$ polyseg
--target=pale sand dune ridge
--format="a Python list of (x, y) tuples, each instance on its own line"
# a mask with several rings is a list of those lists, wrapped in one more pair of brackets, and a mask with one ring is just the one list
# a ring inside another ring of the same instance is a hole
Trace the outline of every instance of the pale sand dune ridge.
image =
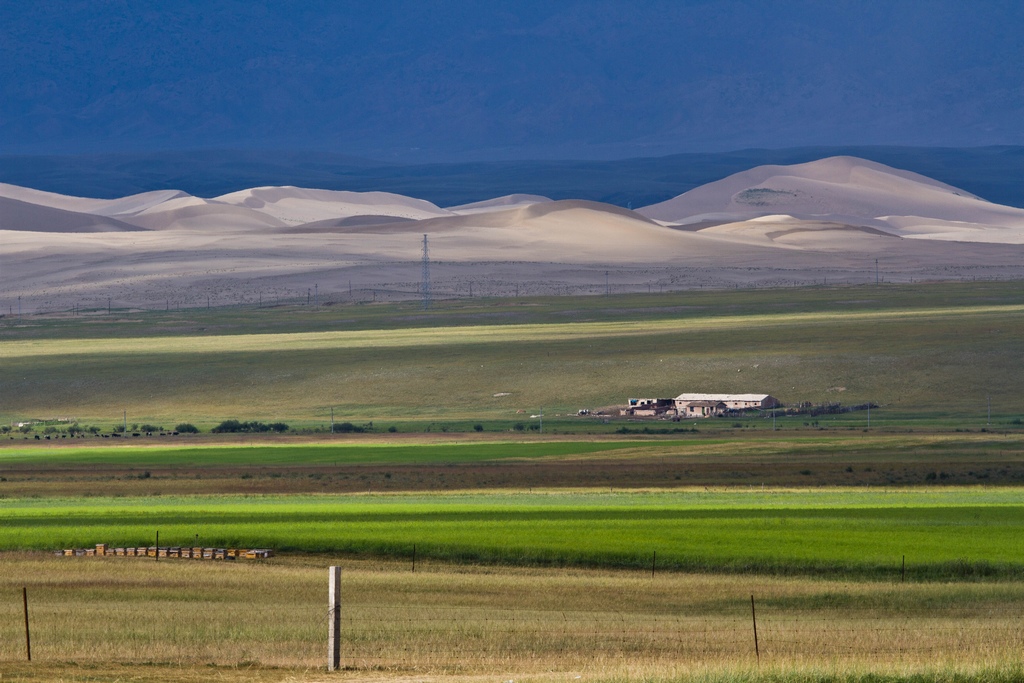
[(213, 202), (246, 207), (272, 217), (287, 225), (305, 224), (317, 221), (367, 215), (387, 216), (415, 220), (451, 215), (448, 211), (426, 201), (386, 192), (354, 192), (308, 189), (285, 186), (253, 188), (213, 198)]
[(512, 194), (488, 200), (455, 206), (447, 207), (448, 211), (462, 215), (504, 210), (508, 208), (528, 206), (534, 204), (552, 202), (550, 198), (538, 195), (522, 194)]
[(76, 198), (0, 184), (0, 314), (10, 313), (18, 296), (32, 311), (63, 310), (83, 302), (137, 306), (197, 305), (270, 301), (306, 302), (314, 286), (333, 300), (378, 301), (419, 296), (423, 234), (429, 235), (433, 290), (437, 296), (571, 294), (742, 286), (778, 286), (874, 281), (876, 258), (887, 281), (979, 278), (1024, 278), (1024, 210), (995, 205), (931, 179), (855, 159), (833, 158), (794, 167), (758, 167), (637, 212), (583, 199), (554, 201), (534, 195), (513, 195), (445, 209), (425, 201), (385, 192), (344, 192), (285, 187), (255, 188), (208, 200), (175, 191), (160, 191), (111, 200)]
[(799, 219), (818, 220), (880, 228), (893, 234), (922, 239), (972, 241), (1017, 244), (1024, 243), (1024, 210), (990, 203), (971, 194), (920, 175), (851, 157), (835, 157), (791, 166), (761, 166), (695, 189), (667, 201), (640, 209), (638, 213), (663, 222), (685, 224), (710, 220), (733, 223), (770, 215), (788, 215)]

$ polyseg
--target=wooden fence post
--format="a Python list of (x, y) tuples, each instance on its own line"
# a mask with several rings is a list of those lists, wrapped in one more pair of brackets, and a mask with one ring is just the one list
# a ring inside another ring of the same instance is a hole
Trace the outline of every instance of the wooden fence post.
[(755, 652), (758, 664), (759, 666), (759, 648), (757, 631), (756, 620), (755, 604), (753, 595), (751, 595), (751, 605), (752, 613), (753, 631), (755, 648)]
[(31, 649), (30, 640), (29, 617), (27, 595), (27, 587), (23, 587), (24, 618), (25, 624), (26, 646), (27, 660), (31, 663)]
[(329, 652), (328, 671), (335, 671), (339, 669), (340, 665), (341, 610), (340, 584), (341, 580), (341, 566), (330, 566), (329, 571), (329, 615), (330, 619), (328, 648)]

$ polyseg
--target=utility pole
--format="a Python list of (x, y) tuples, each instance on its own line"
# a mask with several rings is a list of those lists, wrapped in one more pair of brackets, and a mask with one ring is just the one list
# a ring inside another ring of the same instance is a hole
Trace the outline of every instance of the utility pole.
[(989, 396), (987, 397), (988, 403), (988, 408), (987, 425), (991, 425), (991, 397)]
[(334, 431), (334, 414), (333, 405), (331, 408), (331, 432), (333, 435)]
[(543, 407), (541, 407), (539, 415), (539, 433), (542, 434), (543, 432)]
[(123, 415), (123, 422), (124, 432), (127, 433), (127, 431), (126, 410), (124, 410)]
[(428, 235), (424, 233), (423, 238), (422, 263), (422, 273), (421, 277), (422, 283), (422, 302), (423, 310), (429, 310), (431, 299), (430, 270), (430, 266), (428, 246)]

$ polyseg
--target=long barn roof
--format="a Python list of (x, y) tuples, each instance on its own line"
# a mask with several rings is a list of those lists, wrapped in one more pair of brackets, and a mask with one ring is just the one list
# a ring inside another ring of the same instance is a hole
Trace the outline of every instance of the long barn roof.
[(732, 401), (759, 402), (771, 397), (766, 394), (715, 394), (693, 393), (684, 393), (676, 397), (675, 401), (685, 402), (700, 401), (715, 401), (728, 402)]

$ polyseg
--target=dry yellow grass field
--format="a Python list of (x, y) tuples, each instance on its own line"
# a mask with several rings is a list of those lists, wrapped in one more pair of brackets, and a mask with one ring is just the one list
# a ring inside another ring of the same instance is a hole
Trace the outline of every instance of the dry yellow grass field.
[[(660, 573), (474, 567), (421, 563), (414, 574), (409, 565), (311, 556), (273, 559), (260, 565), (118, 558), (62, 558), (30, 553), (4, 553), (0, 561), (0, 659), (1, 680), (138, 681), (247, 680), (417, 680), (588, 681), (603, 680), (737, 680), (753, 678), (780, 680), (852, 680), (861, 675), (926, 675), (925, 681), (963, 675), (980, 680), (1012, 680), (1019, 672), (1024, 587), (1017, 583), (894, 583)], [(326, 672), (327, 564), (343, 565), (343, 670), (333, 674)], [(33, 662), (25, 662), (21, 586), (29, 588)], [(755, 657), (750, 595), (757, 602), (760, 661)]]

